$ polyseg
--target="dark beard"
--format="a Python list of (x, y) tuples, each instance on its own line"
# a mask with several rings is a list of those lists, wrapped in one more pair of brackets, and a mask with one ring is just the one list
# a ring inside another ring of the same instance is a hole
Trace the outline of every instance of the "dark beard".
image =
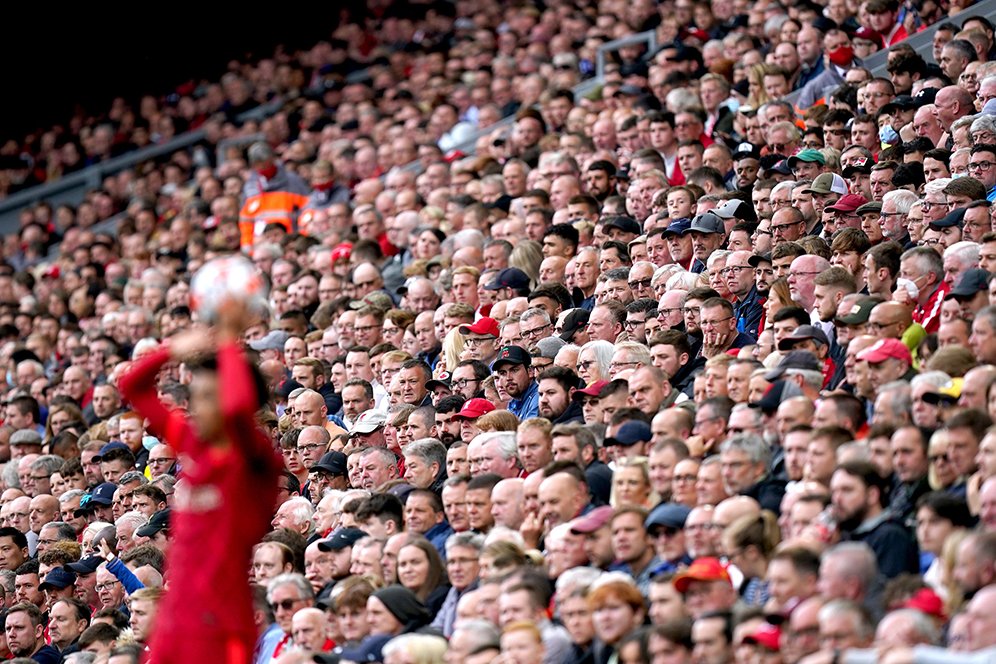
[(853, 531), (862, 524), (866, 517), (867, 513), (867, 509), (862, 509), (846, 519), (841, 519), (838, 524), (840, 531)]

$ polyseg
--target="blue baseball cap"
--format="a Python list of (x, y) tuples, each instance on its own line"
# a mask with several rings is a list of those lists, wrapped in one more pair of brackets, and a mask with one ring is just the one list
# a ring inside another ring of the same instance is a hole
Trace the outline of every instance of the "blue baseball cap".
[(615, 445), (628, 447), (640, 442), (647, 442), (651, 440), (652, 436), (650, 425), (640, 420), (632, 420), (621, 425), (615, 437), (606, 438), (604, 445), (609, 446)]

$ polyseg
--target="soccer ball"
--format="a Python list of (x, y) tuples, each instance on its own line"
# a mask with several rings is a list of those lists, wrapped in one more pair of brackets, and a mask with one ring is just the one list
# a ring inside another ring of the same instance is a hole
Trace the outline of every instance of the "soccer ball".
[(192, 279), (190, 297), (192, 310), (197, 313), (200, 320), (209, 323), (216, 322), (218, 306), (230, 298), (243, 301), (252, 313), (265, 313), (267, 305), (267, 290), (265, 282), (255, 265), (243, 256), (227, 256), (214, 259), (206, 263), (197, 271)]

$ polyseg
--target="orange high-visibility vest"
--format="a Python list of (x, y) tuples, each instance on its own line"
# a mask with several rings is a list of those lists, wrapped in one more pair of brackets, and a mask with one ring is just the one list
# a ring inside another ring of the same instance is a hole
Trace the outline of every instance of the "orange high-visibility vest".
[(248, 197), (240, 213), (240, 223), (241, 243), (243, 247), (252, 247), (257, 237), (261, 235), (267, 224), (272, 223), (281, 223), (290, 233), (295, 230), (297, 213), (308, 203), (308, 196), (282, 191), (264, 192)]

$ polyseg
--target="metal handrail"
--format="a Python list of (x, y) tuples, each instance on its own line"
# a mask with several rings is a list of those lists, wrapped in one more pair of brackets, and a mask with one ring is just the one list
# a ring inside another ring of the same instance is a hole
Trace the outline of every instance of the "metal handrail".
[[(205, 129), (199, 128), (184, 133), (165, 143), (140, 149), (93, 165), (55, 180), (13, 194), (0, 201), (0, 233), (7, 234), (17, 232), (19, 212), (25, 207), (44, 201), (54, 205), (65, 203), (78, 203), (87, 190), (99, 187), (105, 177), (145, 162), (169, 155), (196, 144), (206, 137)], [(285, 102), (282, 98), (277, 98), (239, 115), (236, 120), (243, 122), (268, 117), (281, 108)]]

